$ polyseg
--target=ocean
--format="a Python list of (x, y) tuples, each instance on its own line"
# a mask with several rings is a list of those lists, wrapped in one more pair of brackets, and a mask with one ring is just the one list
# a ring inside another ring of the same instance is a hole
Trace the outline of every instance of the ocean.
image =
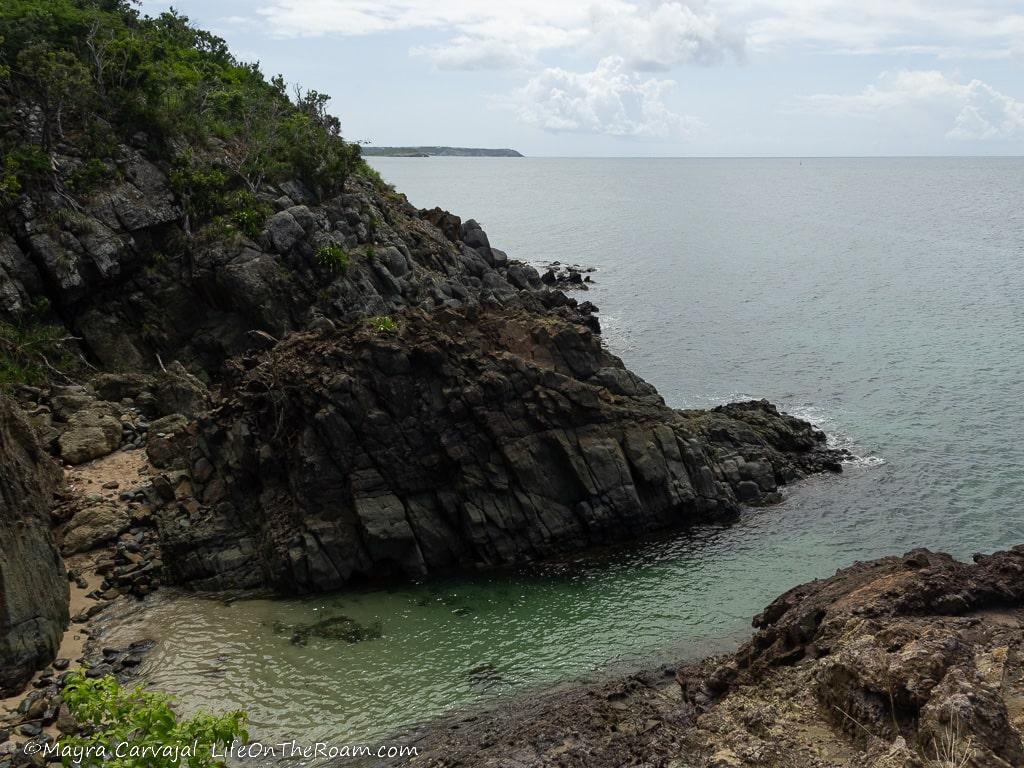
[[(734, 525), (705, 527), (598, 558), (586, 557), (517, 572), (446, 579), (421, 585), (295, 600), (249, 600), (225, 604), (193, 597), (159, 597), (152, 610), (124, 618), (107, 643), (148, 635), (163, 638), (144, 664), (147, 683), (179, 695), (183, 709), (242, 707), (250, 711), (254, 738), (359, 743), (401, 733), (414, 722), (548, 684), (729, 648), (749, 634), (750, 618), (780, 592), (855, 561), (927, 546), (962, 557), (1024, 543), (1024, 442), (1024, 159), (600, 159), (372, 158), (371, 163), (418, 207), (440, 206), (482, 223), (493, 245), (536, 265), (557, 261), (594, 268), (592, 289), (575, 295), (599, 305), (606, 346), (678, 407), (704, 407), (744, 398), (763, 398), (815, 423), (856, 456), (840, 476), (815, 477), (788, 489), (782, 505), (746, 511)], [(356, 644), (293, 646), (279, 626), (340, 614), (383, 625), (383, 638)]]

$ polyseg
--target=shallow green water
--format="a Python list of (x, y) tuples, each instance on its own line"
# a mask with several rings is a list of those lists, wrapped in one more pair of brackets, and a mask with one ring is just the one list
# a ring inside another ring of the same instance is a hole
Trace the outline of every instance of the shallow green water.
[[(741, 397), (765, 397), (815, 422), (861, 458), (840, 477), (817, 477), (789, 490), (784, 505), (749, 512), (728, 529), (700, 529), (601, 560), (587, 559), (525, 573), (484, 575), (415, 587), (296, 601), (219, 603), (195, 599), (161, 600), (137, 619), (123, 622), (105, 642), (161, 638), (143, 670), (150, 684), (179, 694), (185, 708), (248, 708), (256, 737), (356, 743), (372, 741), (449, 710), (552, 682), (719, 649), (749, 634), (749, 618), (780, 592), (855, 561), (927, 545), (966, 557), (1024, 541), (1024, 409), (1020, 405), (1024, 364), (1024, 159), (765, 160), (375, 160), (374, 164), (419, 206), (441, 205), (482, 222), (494, 244), (523, 259), (575, 261), (598, 267), (596, 288), (585, 296), (599, 305), (607, 345), (678, 407), (704, 406)], [(382, 624), (383, 638), (353, 645), (316, 642), (299, 648), (273, 629), (274, 622), (305, 623), (336, 614)]]
[[(651, 542), (625, 552), (544, 566), (530, 571), (445, 580), (406, 588), (370, 591), (299, 600), (247, 600), (230, 603), (191, 596), (167, 596), (116, 623), (102, 641), (108, 645), (142, 637), (162, 638), (142, 670), (149, 685), (179, 694), (186, 709), (241, 707), (250, 711), (253, 734), (268, 742), (294, 738), (335, 743), (370, 743), (427, 718), (485, 700), (548, 683), (707, 654), (731, 646), (764, 603), (796, 579), (819, 575), (828, 564), (814, 561), (815, 541), (787, 533), (784, 506), (748, 513), (733, 528), (699, 528), (682, 537)], [(380, 620), (383, 637), (352, 644), (310, 638), (306, 647), (294, 645), (282, 627), (343, 615), (368, 626)]]

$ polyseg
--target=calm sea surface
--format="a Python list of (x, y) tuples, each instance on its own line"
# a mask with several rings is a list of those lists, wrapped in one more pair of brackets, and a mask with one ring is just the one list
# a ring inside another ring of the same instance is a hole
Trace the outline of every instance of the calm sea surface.
[[(373, 740), (445, 711), (538, 685), (722, 648), (747, 634), (750, 617), (781, 591), (855, 561), (926, 545), (964, 557), (1024, 542), (1024, 226), (1024, 159), (373, 159), (372, 164), (418, 207), (440, 206), (481, 222), (494, 245), (523, 261), (577, 263), (597, 268), (593, 290), (577, 296), (597, 303), (608, 347), (659, 389), (671, 406), (699, 408), (739, 398), (764, 397), (816, 423), (860, 458), (841, 476), (814, 478), (790, 490), (783, 505), (744, 514), (736, 524), (640, 546), (612, 557), (390, 590), (300, 600), (222, 603), (194, 598), (163, 600), (117, 627), (112, 638), (162, 637), (145, 670), (151, 685), (179, 694), (185, 709), (246, 707), (255, 737), (355, 743)], [(352, 645), (317, 642), (298, 648), (273, 626), (339, 615), (382, 624), (383, 638)]]

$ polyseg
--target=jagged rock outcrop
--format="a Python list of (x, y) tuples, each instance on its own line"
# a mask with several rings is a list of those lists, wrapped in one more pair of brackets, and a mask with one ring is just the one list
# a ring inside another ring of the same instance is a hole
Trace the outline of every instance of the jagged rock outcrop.
[[(685, 699), (699, 711), (697, 738), (708, 742), (718, 737), (718, 746), (734, 755), (734, 765), (865, 765), (874, 768), (927, 768), (941, 764), (966, 768), (1007, 768), (1024, 764), (1022, 705), (1024, 701), (1024, 632), (1024, 546), (987, 556), (976, 555), (974, 564), (961, 563), (948, 555), (921, 550), (850, 566), (830, 578), (799, 586), (777, 599), (755, 618), (756, 635), (725, 663), (679, 671)], [(750, 726), (749, 713), (760, 705), (780, 714), (777, 727), (766, 731)], [(843, 746), (854, 754), (846, 761), (813, 760), (811, 754), (840, 753)], [(822, 734), (821, 744), (809, 744), (805, 735), (815, 729)], [(773, 754), (773, 762), (757, 762), (757, 755)]]
[(395, 575), (413, 577), (454, 568), (522, 562), (559, 552), (615, 542), (732, 513), (740, 504), (777, 501), (779, 486), (808, 472), (837, 468), (841, 453), (826, 448), (824, 434), (762, 402), (731, 405), (708, 412), (668, 409), (654, 388), (627, 370), (570, 311), (540, 315), (519, 310), (494, 309), (405, 314), (396, 333), (382, 333), (366, 325), (290, 337), (265, 354), (241, 359), (224, 392), (225, 403), (201, 424), (189, 483), (202, 508), (183, 515), (181, 506), (165, 515), (161, 533), (165, 561), (178, 581), (211, 587), (271, 585), (296, 592), (335, 589), (359, 579)]
[(10, 695), (26, 682), (35, 670), (55, 658), (62, 633), (68, 622), (69, 589), (63, 564), (57, 552), (49, 524), (49, 508), (53, 494), (61, 478), (60, 468), (42, 450), (29, 423), (6, 396), (0, 395), (0, 697)]
[(671, 684), (670, 670), (658, 670), (600, 684), (538, 695), (462, 722), (455, 719), (429, 726), (415, 741), (420, 751), (417, 764), (425, 766), (554, 766), (596, 768), (639, 765), (705, 768), (1009, 768), (1024, 765), (1024, 545), (965, 563), (925, 550), (849, 566), (829, 578), (801, 585), (777, 599), (756, 618), (757, 633), (735, 654), (682, 665), (674, 674), (679, 686)]
[[(259, 343), (253, 330), (277, 337), (323, 322), (347, 323), (364, 316), (386, 315), (414, 307), (427, 310), (486, 302), (526, 305), (541, 309), (554, 303), (576, 304), (560, 294), (543, 291), (538, 272), (491, 247), (478, 223), (416, 211), (403, 197), (355, 174), (344, 193), (319, 203), (298, 181), (264, 188), (259, 199), (278, 210), (265, 221), (258, 237), (217, 230), (190, 232), (190, 224), (164, 170), (136, 148), (122, 145), (110, 162), (119, 180), (110, 187), (76, 199), (74, 209), (56, 191), (40, 201), (24, 197), (6, 215), (6, 232), (0, 231), (0, 320), (36, 317), (40, 303), (79, 340), (88, 357), (106, 371), (154, 371), (162, 360), (180, 359), (194, 372), (215, 378), (222, 361)], [(55, 153), (53, 161), (59, 177), (70, 175), (79, 164), (76, 158)], [(332, 247), (344, 252), (345, 267), (323, 261), (320, 254)]]

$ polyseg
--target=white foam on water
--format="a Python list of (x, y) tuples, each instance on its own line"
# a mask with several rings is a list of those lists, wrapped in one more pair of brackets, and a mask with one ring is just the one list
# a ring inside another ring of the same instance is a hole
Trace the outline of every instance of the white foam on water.
[[(777, 404), (781, 411), (808, 422), (825, 433), (828, 447), (848, 451), (850, 456), (842, 462), (847, 465), (871, 468), (881, 466), (887, 463), (885, 458), (870, 453), (863, 455), (859, 452), (863, 450), (846, 428), (842, 419), (837, 418), (833, 412), (827, 411), (813, 404), (787, 404), (783, 401)], [(730, 402), (761, 399), (757, 396), (746, 393), (731, 393), (723, 399), (717, 396), (711, 397), (714, 405), (724, 404)]]

